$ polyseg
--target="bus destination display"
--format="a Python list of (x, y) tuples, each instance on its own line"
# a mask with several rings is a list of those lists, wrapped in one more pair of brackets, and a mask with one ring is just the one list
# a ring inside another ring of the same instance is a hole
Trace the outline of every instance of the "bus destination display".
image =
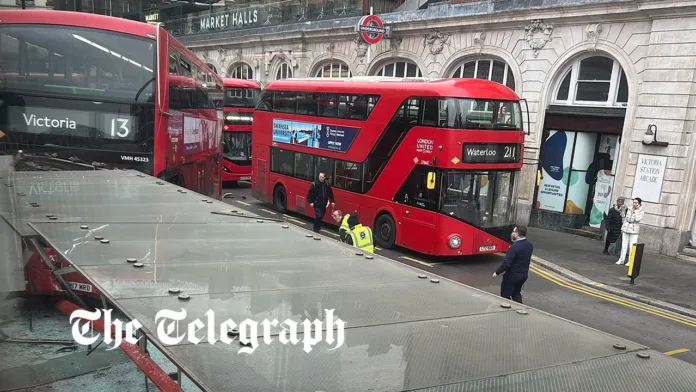
[(490, 143), (463, 143), (462, 163), (518, 163), (520, 159), (520, 145), (518, 144)]
[(359, 128), (340, 126), (273, 119), (273, 142), (300, 145), (315, 148), (341, 152), (347, 152), (358, 132)]
[(124, 113), (111, 113), (39, 107), (29, 107), (9, 106), (8, 111), (9, 123), (14, 125), (13, 130), (34, 134), (43, 134), (68, 135), (78, 137), (93, 137), (131, 141), (135, 140), (138, 125), (136, 118)]

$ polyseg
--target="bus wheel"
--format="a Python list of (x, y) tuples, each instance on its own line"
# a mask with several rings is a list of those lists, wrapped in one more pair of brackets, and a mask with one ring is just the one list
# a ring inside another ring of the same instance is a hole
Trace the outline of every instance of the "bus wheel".
[(376, 221), (375, 226), (374, 232), (375, 236), (375, 240), (382, 248), (389, 249), (393, 248), (395, 243), (395, 224), (393, 218), (388, 214), (386, 213), (379, 216)]
[(287, 200), (286, 193), (285, 189), (283, 185), (279, 185), (275, 187), (273, 195), (273, 201), (275, 208), (281, 213), (285, 213), (287, 206)]

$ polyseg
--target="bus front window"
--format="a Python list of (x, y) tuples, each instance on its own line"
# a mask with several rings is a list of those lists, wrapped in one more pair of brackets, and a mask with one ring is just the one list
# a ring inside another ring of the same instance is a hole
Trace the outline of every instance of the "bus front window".
[(515, 218), (515, 190), (516, 172), (508, 171), (492, 171), (484, 172), (462, 171), (445, 171), (442, 176), (442, 201), (440, 205), (441, 212), (452, 217), (482, 228), (492, 228), (513, 225)]
[(426, 104), (426, 110), (431, 109), (426, 118), (432, 123), (436, 122), (434, 116), (439, 116), (436, 125), (447, 128), (474, 130), (523, 130), (522, 112), (519, 102), (482, 99), (456, 98), (445, 98), (439, 100), (439, 113), (434, 113), (434, 100), (430, 105)]
[(240, 161), (251, 161), (251, 132), (224, 132), (224, 149), (223, 156), (227, 159), (236, 163)]

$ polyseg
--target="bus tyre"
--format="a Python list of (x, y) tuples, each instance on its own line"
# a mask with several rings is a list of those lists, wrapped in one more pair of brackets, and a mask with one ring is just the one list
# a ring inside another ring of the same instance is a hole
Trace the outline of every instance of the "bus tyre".
[(385, 249), (390, 249), (394, 247), (395, 241), (395, 224), (393, 219), (390, 215), (385, 213), (379, 216), (376, 221), (374, 230), (375, 240), (379, 246)]
[(273, 195), (273, 202), (276, 209), (281, 213), (286, 212), (287, 204), (287, 198), (285, 189), (283, 185), (279, 185), (275, 187)]

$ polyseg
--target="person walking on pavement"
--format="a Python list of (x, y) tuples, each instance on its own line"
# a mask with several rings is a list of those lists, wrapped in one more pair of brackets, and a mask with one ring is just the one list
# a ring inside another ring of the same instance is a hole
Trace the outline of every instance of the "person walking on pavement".
[(327, 208), (331, 205), (335, 205), (335, 201), (332, 189), (325, 180), (325, 173), (319, 173), (318, 180), (313, 181), (310, 185), (307, 196), (307, 200), (312, 208), (314, 209), (314, 215), (315, 215), (313, 228), (314, 232), (319, 233), (321, 229), (321, 224)]
[(607, 233), (603, 254), (609, 255), (609, 246), (617, 241), (617, 240), (621, 235), (621, 229), (623, 225), (623, 220), (625, 215), (626, 209), (624, 205), (624, 197), (619, 197), (615, 205), (613, 205), (606, 216), (605, 220)]
[(527, 230), (525, 226), (517, 226), (513, 231), (511, 237), (513, 243), (506, 253), (503, 261), (499, 268), (493, 273), (493, 277), (504, 274), (501, 284), (501, 297), (522, 303), (522, 298), (521, 294), (522, 288), (528, 277), (531, 259), (533, 252), (533, 244), (526, 238)]
[(619, 265), (629, 264), (626, 260), (626, 255), (637, 241), (640, 228), (640, 222), (644, 216), (644, 212), (642, 209), (642, 199), (638, 198), (634, 198), (632, 208), (628, 209), (621, 229), (622, 233), (622, 244), (620, 257), (616, 264)]

